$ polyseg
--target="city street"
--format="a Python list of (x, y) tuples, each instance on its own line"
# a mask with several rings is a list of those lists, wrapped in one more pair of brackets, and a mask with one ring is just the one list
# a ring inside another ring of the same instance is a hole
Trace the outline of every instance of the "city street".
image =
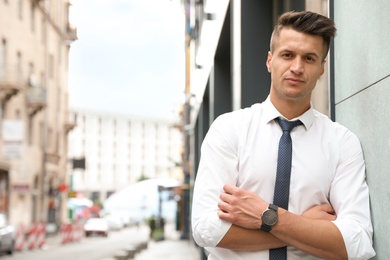
[(136, 227), (126, 228), (119, 231), (112, 231), (107, 238), (103, 237), (94, 237), (84, 238), (80, 241), (66, 244), (61, 244), (61, 240), (58, 238), (47, 238), (47, 246), (43, 249), (38, 249), (30, 251), (16, 252), (11, 256), (4, 254), (0, 255), (0, 260), (5, 260), (9, 259), (16, 260), (71, 260), (104, 260), (102, 259), (113, 257), (115, 253), (126, 248), (127, 246), (148, 240), (149, 232), (149, 228), (145, 227)]

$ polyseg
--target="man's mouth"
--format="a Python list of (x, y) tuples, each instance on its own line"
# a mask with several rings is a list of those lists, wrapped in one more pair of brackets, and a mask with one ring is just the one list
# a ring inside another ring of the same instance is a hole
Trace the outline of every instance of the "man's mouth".
[(284, 79), (289, 83), (289, 84), (294, 85), (302, 84), (304, 81), (304, 80), (297, 78), (292, 77), (288, 77)]

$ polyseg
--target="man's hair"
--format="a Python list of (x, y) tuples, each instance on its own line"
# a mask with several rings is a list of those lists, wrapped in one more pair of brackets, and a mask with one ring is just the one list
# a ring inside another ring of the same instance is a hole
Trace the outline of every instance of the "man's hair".
[(300, 32), (308, 34), (322, 37), (323, 41), (326, 46), (326, 51), (323, 58), (325, 58), (329, 49), (331, 40), (336, 34), (336, 30), (334, 22), (329, 18), (319, 14), (308, 11), (292, 11), (284, 13), (280, 16), (275, 26), (272, 34), (271, 39), (270, 45), (271, 51), (273, 51), (276, 38), (278, 37), (282, 29), (286, 28), (290, 28)]

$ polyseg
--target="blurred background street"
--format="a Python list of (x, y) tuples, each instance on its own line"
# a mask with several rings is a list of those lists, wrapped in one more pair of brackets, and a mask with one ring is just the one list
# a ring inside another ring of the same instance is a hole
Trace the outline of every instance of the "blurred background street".
[(165, 230), (165, 236), (164, 240), (158, 241), (151, 240), (149, 237), (150, 230), (148, 226), (144, 225), (139, 226), (127, 227), (115, 231), (111, 231), (107, 237), (98, 236), (88, 237), (84, 237), (76, 241), (68, 242), (64, 243), (62, 235), (48, 237), (44, 246), (33, 250), (28, 250), (21, 252), (16, 252), (11, 257), (4, 254), (0, 255), (0, 259), (27, 260), (67, 260), (71, 259), (78, 260), (94, 260), (115, 259), (115, 257), (126, 251), (129, 247), (136, 246), (142, 243), (146, 243), (146, 247), (139, 250), (133, 257), (127, 259), (145, 260), (162, 259), (172, 260), (181, 259), (196, 260), (200, 259), (198, 250), (192, 242), (187, 240), (180, 240), (179, 234), (174, 228), (173, 223), (167, 223)]

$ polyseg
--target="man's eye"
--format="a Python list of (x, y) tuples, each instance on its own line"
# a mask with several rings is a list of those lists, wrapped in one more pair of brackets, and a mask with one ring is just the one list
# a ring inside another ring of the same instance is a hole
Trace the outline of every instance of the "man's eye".
[(309, 62), (313, 62), (316, 60), (312, 57), (306, 57), (306, 60)]
[(292, 57), (292, 55), (288, 53), (284, 53), (286, 54), (282, 54), (282, 57), (288, 58)]

